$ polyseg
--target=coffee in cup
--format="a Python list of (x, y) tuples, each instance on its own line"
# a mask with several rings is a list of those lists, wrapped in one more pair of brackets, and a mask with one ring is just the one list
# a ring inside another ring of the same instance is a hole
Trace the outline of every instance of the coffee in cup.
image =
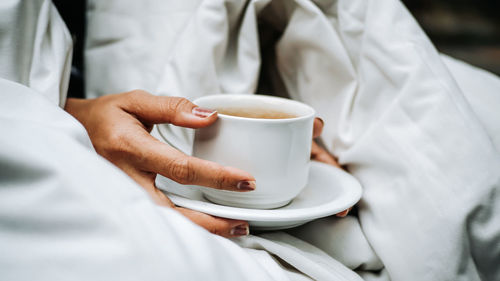
[(228, 115), (247, 118), (275, 119), (281, 119), (294, 118), (298, 117), (297, 115), (282, 111), (273, 109), (264, 109), (256, 107), (223, 107), (219, 108), (216, 108), (218, 114)]

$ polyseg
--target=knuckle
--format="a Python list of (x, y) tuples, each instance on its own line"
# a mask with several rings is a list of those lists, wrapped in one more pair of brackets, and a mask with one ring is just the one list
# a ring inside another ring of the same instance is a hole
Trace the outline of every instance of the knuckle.
[(221, 167), (222, 168), (218, 169), (213, 180), (214, 184), (215, 187), (219, 189), (223, 189), (226, 184), (229, 180), (225, 173), (223, 168)]
[(138, 89), (125, 93), (124, 92), (123, 98), (131, 104), (133, 105), (138, 104), (138, 101), (141, 101), (146, 95), (150, 95), (146, 91)]
[(210, 225), (207, 230), (212, 233), (218, 235), (220, 235), (221, 232), (220, 231), (216, 226), (212, 225)]
[(226, 236), (229, 232), (229, 227), (228, 227), (223, 223), (222, 223), (216, 219), (215, 220), (210, 222), (209, 229), (210, 232), (214, 234), (222, 236)]
[(130, 153), (130, 141), (127, 137), (126, 134), (124, 134), (118, 131), (113, 131), (111, 132), (110, 132), (107, 138), (106, 145), (106, 151), (110, 154), (114, 155), (119, 154), (126, 154)]
[(168, 108), (169, 111), (172, 112), (179, 112), (183, 110), (186, 106), (190, 104), (190, 101), (184, 98), (178, 97), (173, 97), (169, 99)]
[(173, 180), (181, 184), (186, 184), (193, 183), (195, 179), (195, 175), (191, 162), (188, 158), (181, 158), (183, 159), (178, 159), (171, 162), (169, 166), (170, 176)]
[(148, 94), (146, 91), (139, 89), (135, 89), (137, 90), (133, 90), (125, 94), (127, 95), (134, 98), (140, 97), (145, 95)]

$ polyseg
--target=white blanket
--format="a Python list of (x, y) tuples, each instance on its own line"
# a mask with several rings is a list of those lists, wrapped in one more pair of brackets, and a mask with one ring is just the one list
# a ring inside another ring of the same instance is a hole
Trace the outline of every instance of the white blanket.
[[(229, 240), (210, 234), (174, 211), (156, 206), (142, 189), (124, 173), (96, 154), (83, 126), (58, 106), (61, 91), (65, 94), (64, 83), (66, 64), (57, 63), (69, 56), (70, 44), (69, 36), (56, 10), (49, 1), (21, 1), (1, 1), (0, 6), (0, 73), (9, 80), (0, 77), (0, 280), (7, 280), (178, 280), (276, 280), (271, 269), (264, 268), (253, 257)], [(285, 272), (279, 268), (279, 272), (286, 278)]]
[[(497, 77), (440, 55), (405, 8), (396, 0), (294, 1), (220, 1), (191, 1), (181, 4), (177, 1), (147, 1), (125, 7), (114, 2), (103, 4), (93, 0), (89, 10), (90, 23), (86, 57), (89, 97), (135, 88), (143, 88), (159, 94), (180, 95), (191, 98), (210, 93), (252, 93), (258, 91), (287, 96), (313, 105), (326, 123), (322, 139), (326, 145), (364, 186), (364, 194), (359, 206), (359, 232), (356, 220), (346, 224), (333, 218), (303, 227), (297, 235), (321, 248), (368, 278), (403, 280), (500, 280), (500, 222), (499, 203), (500, 159), (499, 155), (500, 85)], [(185, 135), (172, 128), (167, 140), (181, 147)], [(341, 245), (335, 238), (343, 233), (358, 237)]]
[[(326, 145), (364, 186), (364, 194), (359, 206), (359, 218), (348, 223), (333, 218), (305, 226), (296, 235), (326, 251), (367, 278), (402, 280), (500, 280), (500, 214), (499, 210), (500, 160), (499, 154), (500, 84), (498, 77), (438, 54), (416, 22), (400, 2), (393, 0), (286, 1), (274, 0), (236, 1), (149, 1), (122, 5), (123, 1), (90, 1), (88, 38), (86, 51), (88, 96), (97, 96), (139, 87), (159, 94), (184, 96), (192, 98), (211, 93), (267, 93), (290, 97), (313, 105), (326, 123), (322, 138)], [(180, 147), (189, 142), (188, 135), (175, 128), (162, 132), (168, 141)], [(358, 238), (339, 243), (335, 238), (344, 234)]]
[[(99, 279), (150, 280), (171, 279), (236, 280), (308, 280), (359, 280), (358, 274), (368, 280), (500, 280), (500, 220), (499, 199), (500, 171), (498, 114), (500, 83), (497, 77), (438, 54), (415, 22), (399, 2), (391, 0), (309, 1), (163, 1), (89, 1), (89, 21), (86, 54), (88, 95), (95, 96), (141, 88), (157, 93), (193, 97), (209, 93), (267, 92), (304, 101), (315, 107), (326, 122), (323, 139), (326, 145), (364, 186), (364, 194), (359, 206), (359, 216), (345, 219), (326, 218), (290, 231), (253, 236), (235, 240), (244, 250), (228, 240), (208, 234), (174, 212), (154, 206), (141, 189), (121, 172), (95, 154), (82, 127), (55, 104), (64, 102), (68, 52), (68, 39), (57, 13), (47, 1), (11, 0), (0, 3), (1, 31), (17, 26), (20, 30), (0, 34), (1, 73), (0, 86), (3, 92), (0, 107), (0, 250), (0, 276), (10, 280)], [(186, 146), (186, 133), (172, 128), (168, 141)], [(37, 40), (26, 40), (31, 33)], [(21, 57), (29, 63), (19, 64)]]

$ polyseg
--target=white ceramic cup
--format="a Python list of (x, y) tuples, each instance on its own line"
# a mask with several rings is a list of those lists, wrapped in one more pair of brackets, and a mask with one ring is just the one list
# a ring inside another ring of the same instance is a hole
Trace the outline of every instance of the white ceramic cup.
[(299, 194), (306, 185), (309, 171), (310, 156), (315, 110), (308, 105), (292, 100), (262, 95), (220, 95), (206, 96), (192, 101), (199, 106), (212, 109), (229, 108), (258, 108), (264, 110), (276, 110), (297, 116), (293, 118), (281, 119), (269, 119), (238, 117), (218, 113), (218, 120), (211, 126), (196, 130), (192, 156), (216, 162), (222, 165), (235, 167), (251, 173), (256, 178), (256, 190), (248, 192), (239, 192), (220, 190), (209, 188), (202, 188), (205, 197), (209, 200), (218, 204), (246, 208), (267, 209), (280, 207), (288, 203)]

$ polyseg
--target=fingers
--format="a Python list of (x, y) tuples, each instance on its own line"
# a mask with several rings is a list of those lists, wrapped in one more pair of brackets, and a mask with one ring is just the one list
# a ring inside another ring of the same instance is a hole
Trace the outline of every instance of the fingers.
[[(330, 153), (320, 146), (313, 139), (311, 150), (311, 160), (322, 162), (328, 164), (341, 168), (341, 167), (337, 161)], [(317, 138), (321, 135), (324, 124), (324, 121), (320, 118), (316, 117), (314, 121), (313, 128), (313, 138)], [(348, 209), (336, 214), (337, 217), (345, 217), (351, 211), (352, 207)]]
[(137, 172), (137, 170), (128, 169), (124, 168), (125, 172), (128, 174), (139, 184), (146, 190), (152, 199), (157, 205), (174, 208), (189, 219), (212, 233), (226, 237), (235, 237), (249, 235), (249, 227), (247, 222), (239, 220), (226, 219), (212, 216), (195, 211), (175, 206), (165, 194), (155, 186), (154, 181), (155, 175), (143, 172)]
[[(255, 179), (248, 173), (238, 169), (227, 167), (211, 162), (188, 156), (181, 152), (159, 141), (153, 137), (143, 128), (133, 127), (139, 125), (132, 122), (126, 133), (123, 128), (116, 138), (118, 144), (111, 149), (112, 155), (120, 155), (120, 158), (125, 158), (133, 162), (134, 167), (139, 170), (156, 174), (160, 174), (182, 184), (189, 184), (200, 185), (219, 189), (237, 191), (250, 191), (255, 189)], [(134, 91), (115, 97), (120, 100), (115, 103), (128, 113), (146, 123), (169, 122), (178, 125), (195, 128), (207, 125), (214, 122), (217, 117), (215, 113), (201, 109), (187, 100), (182, 98), (157, 97), (142, 91)]]
[(324, 122), (321, 118), (317, 117), (314, 119), (313, 128), (313, 138), (316, 138), (320, 136), (321, 135), (324, 124)]
[(179, 207), (176, 207), (176, 211), (177, 210), (192, 221), (197, 224), (204, 228), (210, 232), (221, 236), (228, 237), (233, 237), (244, 236), (249, 234), (249, 227), (247, 222), (239, 220), (228, 219), (217, 217), (212, 216), (192, 210)]
[(217, 111), (210, 109), (200, 108), (185, 98), (177, 97), (156, 96), (140, 90), (136, 90), (131, 92), (120, 95), (120, 104), (124, 110), (140, 119), (141, 121), (149, 124), (170, 123), (179, 126), (191, 128), (199, 128), (207, 126), (211, 124), (217, 120)]
[(160, 174), (182, 184), (187, 184), (200, 185), (224, 190), (239, 191), (250, 191), (254, 190), (256, 185), (255, 179), (251, 174), (236, 168), (222, 166), (216, 163), (189, 156), (157, 140), (145, 132), (141, 138), (133, 142), (134, 146), (131, 153), (135, 153), (135, 158), (140, 163), (137, 163), (143, 170)]
[(352, 209), (352, 207), (348, 208), (348, 209), (336, 214), (336, 216), (341, 218), (347, 216), (347, 215)]
[(216, 217), (195, 211), (175, 206), (167, 196), (160, 190), (156, 187), (154, 182), (155, 178), (155, 174), (143, 172), (141, 172), (128, 166), (122, 166), (122, 169), (139, 184), (143, 187), (157, 205), (173, 208), (177, 210), (182, 214), (195, 223), (215, 234), (227, 237), (235, 237), (249, 235), (249, 227), (247, 222), (239, 220), (228, 219)]
[[(320, 146), (313, 139), (311, 150), (311, 160), (313, 160), (321, 162), (335, 166), (340, 168), (340, 166), (334, 157), (324, 149)], [(324, 124), (324, 122), (321, 118), (317, 117), (314, 119), (313, 128), (313, 138), (317, 138), (321, 135)]]
[(321, 147), (313, 140), (311, 150), (311, 160), (313, 160), (321, 162), (332, 165), (336, 167), (341, 168), (341, 167), (334, 157), (327, 151)]

